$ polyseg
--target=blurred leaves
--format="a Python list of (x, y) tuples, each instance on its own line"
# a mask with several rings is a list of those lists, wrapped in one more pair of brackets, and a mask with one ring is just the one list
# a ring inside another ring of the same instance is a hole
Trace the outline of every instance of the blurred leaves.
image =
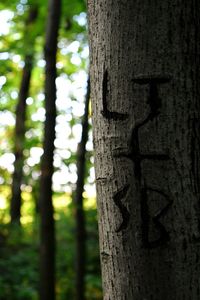
[[(37, 217), (33, 222), (27, 221), (34, 218), (27, 218), (22, 228), (14, 227), (10, 228), (9, 224), (0, 224), (0, 299), (5, 299), (20, 300), (24, 299), (29, 300), (35, 300), (39, 298), (37, 294), (39, 282), (38, 271), (39, 234), (38, 221)], [(74, 280), (75, 276), (74, 272), (75, 256), (74, 231), (73, 207), (70, 203), (70, 198), (67, 198), (61, 194), (57, 194), (54, 198), (55, 208), (56, 227), (57, 239), (57, 249), (56, 264), (57, 276), (56, 287), (58, 300), (73, 299), (74, 291)], [(96, 222), (96, 210), (92, 207), (86, 211), (87, 227), (88, 236), (87, 237), (87, 248), (86, 289), (87, 300), (98, 300), (102, 299), (101, 282), (100, 277), (98, 239), (98, 234)], [(30, 217), (35, 215), (35, 209), (33, 201), (29, 202), (24, 194), (24, 205), (26, 208), (26, 214)], [(67, 201), (70, 204), (66, 205)]]
[[(44, 110), (44, 69), (45, 63), (43, 58), (44, 36), (48, 6), (48, 0), (5, 0), (0, 3), (1, 16), (8, 11), (11, 17), (7, 21), (7, 33), (0, 34), (0, 95), (1, 99), (0, 106), (0, 156), (3, 160), (4, 165), (0, 165), (0, 299), (5, 300), (34, 300), (38, 299), (39, 272), (38, 268), (39, 236), (37, 211), (40, 168), (40, 157), (34, 153), (33, 148), (42, 148), (43, 136), (43, 129), (45, 117)], [(70, 176), (74, 171), (76, 163), (76, 152), (79, 141), (80, 131), (76, 126), (81, 124), (81, 116), (80, 111), (84, 111), (84, 96), (86, 89), (88, 62), (88, 50), (86, 30), (86, 6), (84, 0), (63, 0), (63, 10), (59, 36), (57, 60), (57, 70), (58, 80), (57, 105), (58, 115), (57, 122), (58, 128), (57, 133), (57, 146), (55, 152), (55, 171), (61, 171), (66, 183), (58, 183), (57, 189), (54, 187), (54, 196), (57, 239), (57, 256), (56, 260), (57, 272), (56, 292), (58, 300), (73, 299), (74, 291), (75, 248), (74, 241), (74, 209), (71, 198), (75, 183)], [(15, 119), (15, 112), (25, 56), (34, 52), (34, 67), (31, 82), (30, 94), (27, 100), (26, 129), (26, 136), (24, 152), (24, 176), (22, 188), (23, 203), (22, 208), (22, 228), (12, 228), (8, 225), (9, 221), (10, 188), (12, 176), (12, 154), (14, 147), (13, 142)], [(94, 299), (98, 300), (102, 299), (96, 213), (96, 209), (93, 205), (94, 201), (90, 199), (84, 199), (87, 203), (86, 217), (87, 221), (87, 257), (86, 294), (88, 300)], [(31, 6), (37, 4), (39, 8), (37, 21), (33, 24), (26, 25), (29, 10)], [(88, 150), (86, 160), (86, 183), (91, 183), (92, 179), (88, 180), (91, 170), (92, 149)], [(35, 47), (31, 44), (35, 39)]]

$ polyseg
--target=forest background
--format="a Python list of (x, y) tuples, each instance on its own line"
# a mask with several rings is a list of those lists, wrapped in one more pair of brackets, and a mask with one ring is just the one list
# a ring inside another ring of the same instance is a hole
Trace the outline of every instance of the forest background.
[[(41, 242), (40, 237), (40, 212), (39, 197), (41, 169), (41, 159), (43, 152), (43, 141), (45, 117), (44, 72), (46, 63), (44, 57), (45, 32), (48, 10), (48, 1), (14, 0), (0, 2), (0, 58), (1, 62), (0, 69), (0, 177), (0, 299), (9, 300), (38, 299), (40, 280), (39, 256)], [(99, 259), (97, 224), (94, 178), (90, 109), (85, 109), (89, 92), (88, 79), (88, 58), (89, 54), (87, 36), (86, 6), (84, 0), (63, 0), (62, 4), (57, 53), (57, 76), (56, 80), (57, 94), (56, 103), (57, 113), (55, 130), (56, 134), (54, 155), (53, 194), (56, 246), (56, 299), (76, 299), (77, 281), (77, 272), (82, 272), (78, 281), (84, 280), (84, 294), (86, 299), (102, 299)], [(16, 118), (20, 111), (16, 109), (18, 104), (24, 71), (27, 64), (26, 57), (32, 57), (32, 65), (30, 77), (30, 85), (27, 89), (25, 122), (23, 146), (23, 153), (22, 179), (20, 183), (21, 202), (20, 207), (20, 223), (17, 219), (12, 222), (11, 200), (13, 196), (13, 176), (16, 165)], [(77, 232), (77, 209), (75, 200), (77, 196), (78, 163), (79, 151), (83, 140), (82, 129), (86, 114), (88, 114), (89, 130), (87, 140), (84, 164), (85, 168), (84, 176), (83, 207), (81, 207), (84, 220), (82, 224), (85, 228), (86, 233), (82, 237), (82, 249), (75, 239), (82, 233)], [(80, 257), (86, 248), (82, 271), (77, 266), (77, 257)], [(30, 22), (31, 11), (37, 7), (37, 12)]]

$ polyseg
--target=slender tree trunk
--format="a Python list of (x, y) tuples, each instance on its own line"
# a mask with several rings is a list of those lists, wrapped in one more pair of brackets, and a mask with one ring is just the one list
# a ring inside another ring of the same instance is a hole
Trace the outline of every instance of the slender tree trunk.
[(199, 254), (200, 240), (200, 125), (200, 71), (199, 67), (200, 27), (200, 1), (171, 0), (153, 1), (102, 0), (98, 1), (88, 0), (91, 61), (91, 94), (93, 114), (93, 127), (98, 205), (101, 259), (104, 294), (104, 300), (163, 299), (190, 299), (195, 300), (200, 299), (200, 258)]
[(55, 300), (55, 240), (52, 195), (53, 156), (54, 152), (55, 127), (56, 115), (56, 75), (56, 58), (58, 34), (61, 11), (61, 0), (49, 0), (49, 7), (47, 24), (46, 35), (46, 39), (44, 51), (46, 64), (45, 71), (45, 102), (46, 116), (44, 134), (44, 143), (43, 147), (44, 151), (42, 158), (41, 167), (40, 196), (40, 201), (39, 201), (41, 217), (41, 244), (40, 261), (41, 265), (40, 296), (41, 300)]
[(88, 79), (88, 84), (86, 97), (85, 102), (85, 110), (82, 122), (82, 135), (81, 140), (78, 146), (77, 155), (77, 173), (78, 177), (77, 182), (75, 196), (76, 224), (76, 300), (85, 300), (84, 291), (84, 287), (85, 265), (85, 251), (86, 235), (85, 220), (83, 204), (83, 196), (82, 196), (84, 188), (85, 174), (86, 147), (86, 143), (88, 139), (88, 130), (89, 126), (88, 121), (88, 116), (90, 93), (90, 84)]
[[(15, 143), (15, 148), (14, 152), (15, 156), (14, 169), (12, 187), (11, 207), (10, 209), (11, 219), (11, 223), (20, 223), (20, 219), (21, 213), (20, 214), (21, 206), (21, 186), (23, 174), (23, 155), (25, 136), (25, 131), (26, 109), (26, 100), (28, 96), (29, 92), (31, 74), (33, 66), (33, 45), (30, 45), (30, 49), (27, 53), (25, 57), (24, 66), (22, 74), (22, 78), (19, 93), (18, 103), (16, 109), (16, 116), (15, 135), (14, 139)], [(31, 7), (30, 10), (28, 19), (26, 23), (26, 33), (24, 38), (26, 38), (26, 34), (29, 34), (28, 29), (29, 29), (29, 25), (33, 24), (36, 20), (38, 11), (37, 7)]]

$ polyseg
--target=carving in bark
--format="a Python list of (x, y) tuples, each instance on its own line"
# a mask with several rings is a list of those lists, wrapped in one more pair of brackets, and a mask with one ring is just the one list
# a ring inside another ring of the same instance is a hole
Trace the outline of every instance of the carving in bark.
[(199, 145), (200, 134), (199, 125), (200, 107), (199, 102), (200, 88), (200, 17), (200, 2), (195, 0), (187, 1), (170, 0), (152, 1), (102, 0), (98, 1), (88, 0), (88, 8), (90, 57), (91, 96), (94, 144), (100, 246), (104, 300), (147, 299), (159, 300), (184, 299), (198, 300), (200, 296), (200, 286), (199, 275), (200, 271), (199, 254), (200, 229), (199, 174), (200, 166)]
[(103, 110), (102, 109), (101, 113), (106, 119), (111, 120), (120, 121), (124, 120), (128, 118), (128, 114), (119, 113), (119, 112), (110, 111), (108, 108), (108, 89), (108, 72), (106, 69), (103, 76), (102, 90), (102, 94)]

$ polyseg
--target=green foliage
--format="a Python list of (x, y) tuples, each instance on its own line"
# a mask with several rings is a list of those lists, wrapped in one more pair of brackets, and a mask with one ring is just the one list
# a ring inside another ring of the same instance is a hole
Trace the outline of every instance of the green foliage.
[[(41, 147), (43, 140), (43, 126), (44, 120), (41, 116), (42, 109), (44, 105), (44, 98), (42, 98), (44, 87), (44, 70), (43, 51), (48, 1), (44, 0), (42, 2), (30, 0), (28, 1), (16, 1), (11, 5), (8, 0), (2, 8), (13, 12), (13, 18), (9, 21), (10, 29), (8, 34), (2, 35), (0, 43), (0, 49), (2, 49), (2, 54), (6, 59), (1, 60), (0, 72), (5, 76), (6, 81), (0, 89), (1, 102), (0, 107), (1, 111), (13, 112), (13, 117), (18, 99), (18, 94), (22, 76), (22, 72), (25, 56), (28, 54), (34, 54), (34, 66), (31, 78), (30, 95), (30, 100), (27, 105), (26, 122), (26, 138), (24, 147), (25, 149), (25, 169), (29, 171), (24, 182), (35, 186), (34, 179), (31, 175), (31, 168), (36, 167), (39, 171), (39, 161), (33, 165), (28, 164), (28, 158), (30, 151), (33, 147)], [(73, 75), (81, 70), (87, 70), (88, 58), (82, 54), (87, 46), (86, 33), (86, 25), (84, 21), (85, 15), (85, 1), (81, 0), (71, 1), (63, 0), (62, 5), (63, 9), (59, 37), (57, 60), (59, 66), (57, 71), (58, 77), (67, 76), (67, 78), (73, 85)], [(3, 134), (7, 141), (7, 148), (1, 153), (12, 152), (14, 148), (13, 142), (14, 138), (14, 127), (5, 125)], [(26, 24), (31, 6), (38, 5), (39, 11), (38, 16), (35, 22), (31, 24)], [(62, 114), (71, 113), (71, 122), (75, 125), (80, 123), (80, 117), (75, 116), (70, 109), (63, 109), (58, 106), (58, 114)], [(72, 48), (67, 49), (75, 39), (80, 42), (76, 54)], [(65, 101), (80, 100), (70, 92), (69, 96), (70, 100)], [(73, 56), (80, 58), (80, 63), (74, 63)], [(72, 152), (71, 147), (65, 150)], [(9, 176), (6, 176), (6, 181), (9, 182)], [(75, 143), (75, 136), (73, 138)], [(62, 160), (64, 164), (64, 158)]]
[(3, 229), (2, 227), (1, 230), (6, 228), (8, 230), (9, 229), (10, 234), (7, 233), (6, 239), (3, 244), (1, 248), (1, 255), (0, 264), (1, 274), (5, 274), (0, 277), (0, 299), (37, 299), (38, 272), (38, 263), (36, 254), (38, 250), (38, 244), (34, 240), (34, 245), (30, 239), (27, 239), (26, 232), (22, 229), (13, 227), (11, 231), (5, 224)]
[[(48, 1), (30, 0), (4, 0), (0, 5), (0, 10), (12, 12), (13, 17), (8, 21), (9, 31), (1, 36), (0, 45), (0, 71), (2, 78), (2, 85), (0, 79), (0, 123), (1, 127), (0, 134), (1, 145), (0, 157), (7, 157), (0, 166), (0, 300), (38, 300), (39, 274), (39, 223), (36, 211), (36, 205), (38, 201), (40, 166), (40, 156), (33, 151), (42, 149), (44, 118), (44, 65), (43, 54), (46, 20), (48, 9)], [(63, 0), (62, 5), (63, 9), (59, 33), (59, 38), (57, 58), (57, 69), (58, 81), (63, 80), (62, 85), (68, 84), (68, 90), (63, 92), (65, 97), (61, 94), (58, 98), (57, 108), (58, 112), (57, 123), (58, 127), (66, 126), (66, 133), (62, 133), (62, 142), (67, 141), (66, 146), (56, 144), (55, 155), (57, 162), (55, 166), (55, 172), (61, 172), (63, 168), (67, 169), (66, 182), (62, 185), (74, 191), (75, 181), (70, 179), (70, 175), (75, 172), (74, 167), (76, 163), (76, 150), (78, 142), (76, 126), (81, 124), (81, 115), (77, 113), (77, 107), (82, 109), (84, 105), (81, 93), (76, 93), (84, 83), (84, 76), (80, 77), (82, 81), (77, 90), (71, 88), (78, 83), (76, 77), (83, 71), (87, 80), (87, 74), (88, 62), (86, 28), (85, 0), (77, 0), (73, 1)], [(11, 185), (13, 169), (6, 166), (8, 154), (12, 155), (14, 147), (14, 128), (15, 110), (17, 104), (25, 57), (31, 53), (34, 57), (34, 67), (32, 72), (29, 96), (27, 100), (26, 125), (26, 131), (24, 149), (24, 175), (22, 189), (23, 202), (22, 211), (22, 228), (9, 226), (9, 203), (11, 196)], [(70, 195), (61, 194), (62, 187), (60, 183), (59, 191), (55, 189), (53, 194), (55, 206), (57, 256), (56, 261), (57, 277), (56, 286), (57, 300), (73, 299), (75, 286), (75, 240), (74, 208), (71, 202)], [(91, 205), (87, 206), (86, 212), (87, 230), (87, 261), (85, 282), (86, 286), (86, 300), (102, 300), (97, 228), (96, 209)], [(39, 13), (35, 23), (27, 25), (27, 20), (31, 6), (38, 5)], [(91, 161), (92, 150), (87, 152), (86, 167), (86, 184), (92, 165)], [(64, 118), (64, 123), (58, 122)], [(86, 203), (91, 203), (89, 198)], [(59, 129), (56, 135), (60, 135)], [(76, 45), (72, 44), (76, 41)]]
[[(26, 218), (22, 219), (23, 226), (20, 228), (16, 226), (11, 227), (7, 224), (1, 224), (0, 229), (0, 299), (25, 300), (38, 300), (39, 272), (39, 262), (38, 258), (39, 248), (39, 225), (38, 218), (35, 219), (35, 209), (33, 200), (24, 193), (24, 208), (26, 211)], [(56, 288), (57, 300), (74, 299), (75, 259), (75, 254), (74, 231), (75, 226), (73, 216), (73, 207), (69, 198), (62, 194), (58, 194), (54, 199), (56, 209), (55, 211), (57, 244), (56, 265), (56, 276), (57, 274)], [(86, 276), (85, 280), (86, 284), (86, 300), (102, 300), (98, 243), (97, 230), (96, 209), (91, 207), (86, 211), (87, 229), (87, 257)]]

